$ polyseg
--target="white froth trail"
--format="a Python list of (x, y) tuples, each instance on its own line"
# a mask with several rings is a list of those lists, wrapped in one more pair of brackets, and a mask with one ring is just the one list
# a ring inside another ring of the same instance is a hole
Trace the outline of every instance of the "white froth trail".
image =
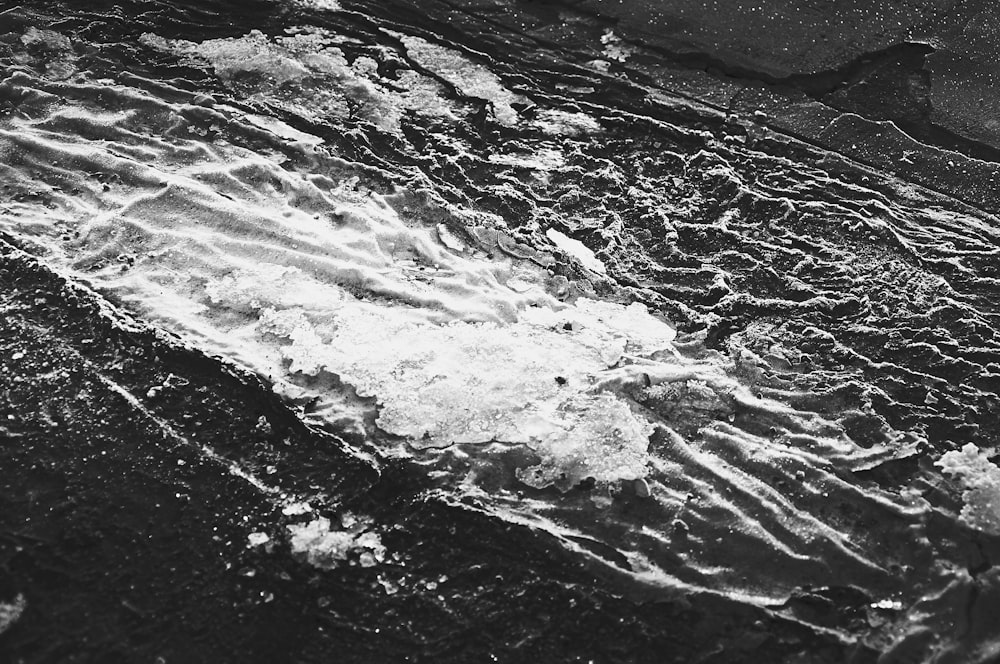
[[(675, 330), (643, 307), (581, 298), (567, 304), (556, 297), (553, 275), (536, 264), (486, 253), (426, 218), (424, 206), (409, 192), (381, 195), (359, 188), (353, 165), (324, 155), (318, 143), (282, 124), (221, 107), (203, 112), (207, 127), (192, 120), (192, 106), (140, 99), (127, 88), (58, 85), (68, 101), (38, 119), (21, 119), (0, 135), (5, 151), (17, 151), (32, 163), (69, 164), (75, 168), (51, 169), (52, 206), (24, 203), (4, 226), (46, 245), (54, 260), (197, 346), (229, 358), (269, 378), (282, 389), (296, 394), (310, 377), (334, 376), (360, 396), (378, 400), (377, 426), (419, 448), (499, 441), (531, 445), (543, 460), (521, 477), (535, 487), (592, 477), (603, 483), (644, 477), (652, 423), (619, 392), (592, 390), (603, 371), (635, 361), (677, 363), (670, 350)], [(256, 94), (270, 95), (282, 85), (320, 74), (347, 86), (354, 75), (334, 47), (317, 47), (313, 34), (298, 34), (275, 43), (256, 33), (243, 38), (192, 44), (148, 38), (149, 43), (210, 62), (222, 77), (261, 75)], [(314, 395), (323, 399), (326, 416), (341, 426), (363, 430), (366, 405), (340, 386)], [(449, 70), (466, 87), (501, 98), (499, 82), (449, 56)], [(249, 150), (227, 139), (223, 127), (266, 132), (286, 150)], [(598, 260), (562, 235), (560, 245), (591, 269), (603, 269)], [(407, 42), (421, 58), (445, 57), (427, 44)], [(146, 107), (127, 112), (113, 109), (115, 99)], [(288, 164), (287, 150), (297, 150), (297, 165)], [(486, 234), (504, 231), (496, 220)]]
[[(321, 138), (274, 116), (300, 117), (331, 128), (360, 113), (387, 135), (394, 135), (405, 112), (449, 123), (473, 113), (472, 105), (446, 98), (440, 82), (414, 69), (399, 70), (391, 84), (379, 79), (373, 59), (344, 57), (335, 36), (313, 27), (270, 38), (260, 33), (196, 43), (147, 35), (143, 42), (216, 74), (232, 96), (231, 106), (178, 90), (168, 100), (124, 84), (16, 70), (6, 82), (26, 92), (26, 102), (0, 125), (0, 171), (11, 194), (0, 210), (0, 227), (53, 265), (98, 288), (156, 325), (269, 379), (280, 393), (311, 403), (311, 416), (368, 440), (394, 440), (434, 468), (433, 477), (457, 492), (481, 490), (505, 519), (535, 519), (557, 536), (585, 535), (627, 552), (636, 575), (662, 573), (684, 584), (775, 601), (832, 569), (877, 589), (891, 585), (880, 562), (895, 555), (851, 513), (885, 513), (907, 529), (924, 507), (845, 481), (844, 476), (894, 453), (886, 447), (859, 448), (834, 422), (794, 410), (783, 395), (764, 399), (737, 376), (732, 359), (708, 351), (686, 360), (672, 326), (637, 303), (593, 300), (544, 267), (557, 259), (515, 244), (502, 219), (438, 202), (418, 171), (407, 188), (371, 190), (370, 168), (337, 158)], [(459, 53), (420, 39), (399, 37), (409, 56), (466, 95), (487, 99), (501, 124), (526, 123), (549, 136), (576, 136), (601, 130), (587, 115), (542, 109), (531, 121), (518, 118), (516, 98), (486, 66), (467, 62)], [(538, 502), (516, 494), (527, 487), (568, 489), (588, 478), (642, 496), (648, 528), (594, 516), (593, 502), (612, 503), (606, 492), (593, 491), (582, 509), (570, 491)], [(492, 494), (481, 488), (471, 456), (494, 447), (519, 453), (517, 470)], [(321, 548), (323, 565), (339, 561), (354, 535), (331, 535), (328, 523), (318, 520), (293, 534), (303, 551)], [(573, 238), (551, 228), (537, 243), (548, 242), (596, 280), (607, 277), (601, 257)], [(555, 148), (520, 158), (541, 177), (561, 164)], [(772, 427), (774, 433), (757, 435), (733, 420), (737, 409)], [(829, 504), (845, 505), (842, 516), (827, 509)]]

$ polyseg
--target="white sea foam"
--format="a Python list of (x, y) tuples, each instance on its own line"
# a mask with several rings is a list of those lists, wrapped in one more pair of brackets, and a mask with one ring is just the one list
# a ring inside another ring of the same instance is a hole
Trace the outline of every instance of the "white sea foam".
[[(545, 304), (511, 309), (515, 319), (508, 321), (440, 320), (441, 310), (430, 321), (425, 311), (397, 303), (365, 301), (329, 285), (319, 284), (294, 269), (265, 265), (228, 275), (207, 288), (216, 306), (258, 316), (254, 344), (277, 344), (290, 372), (316, 375), (323, 371), (338, 375), (361, 395), (376, 397), (380, 406), (377, 424), (385, 431), (410, 438), (416, 447), (437, 447), (460, 443), (483, 443), (495, 440), (530, 444), (546, 458), (546, 472), (530, 476), (537, 485), (562, 473), (578, 480), (588, 476), (605, 482), (642, 477), (650, 426), (615, 395), (589, 395), (593, 377), (621, 361), (628, 354), (649, 354), (670, 346), (674, 330), (649, 314), (641, 304), (625, 306), (581, 298), (575, 305), (558, 307), (537, 288), (536, 297)], [(561, 458), (567, 464), (555, 472)]]
[[(401, 113), (408, 112), (453, 121), (475, 110), (448, 99), (441, 83), (413, 69), (400, 67), (389, 85), (377, 74), (378, 63), (365, 55), (349, 62), (340, 46), (342, 38), (317, 27), (301, 27), (288, 30), (286, 35), (270, 37), (256, 30), (239, 37), (215, 39), (198, 42), (180, 39), (168, 39), (149, 33), (142, 35), (142, 44), (176, 55), (191, 65), (207, 65), (237, 93), (289, 110), (299, 115), (327, 121), (355, 116), (368, 120), (387, 131), (398, 132)], [(523, 100), (505, 88), (493, 73), (454, 50), (412, 36), (398, 35), (412, 60), (455, 86), (465, 95), (489, 101), (497, 121), (511, 126), (518, 121), (518, 115), (510, 103)], [(570, 134), (587, 123), (567, 115), (562, 122), (554, 120), (549, 125), (565, 127)], [(324, 0), (308, 0), (307, 6), (332, 11), (340, 10), (337, 3)]]
[(604, 44), (603, 54), (609, 59), (615, 61), (624, 62), (635, 53), (636, 49), (626, 43), (617, 35), (612, 30), (608, 30), (601, 36), (601, 43)]
[(965, 488), (963, 495), (964, 505), (960, 515), (962, 520), (972, 527), (993, 534), (1000, 534), (1000, 467), (989, 461), (987, 454), (972, 443), (968, 443), (960, 449), (945, 454), (935, 463), (945, 472), (954, 476), (961, 481)]
[(576, 258), (586, 267), (598, 273), (602, 274), (606, 274), (606, 267), (603, 262), (598, 259), (592, 250), (581, 242), (567, 236), (561, 232), (555, 229), (549, 229), (546, 233), (547, 237), (558, 247), (568, 254)]
[(484, 66), (472, 61), (455, 50), (435, 44), (416, 36), (397, 34), (406, 48), (408, 55), (422, 66), (433, 71), (457, 87), (463, 94), (490, 102), (495, 117), (501, 124), (512, 126), (519, 122), (519, 114), (510, 104), (527, 100), (509, 91), (494, 73)]
[(298, 6), (308, 9), (336, 12), (334, 11), (342, 11), (342, 7), (337, 0), (294, 0), (294, 3)]
[[(145, 42), (216, 74), (235, 100), (261, 102), (251, 114), (238, 102), (178, 103), (109, 81), (64, 83), (17, 72), (8, 80), (37, 89), (27, 113), (8, 114), (0, 127), (0, 166), (7, 188), (0, 228), (152, 321), (200, 347), (260, 373), (341, 431), (371, 432), (375, 425), (405, 441), (389, 443), (433, 467), (427, 481), (478, 495), (493, 509), (509, 498), (513, 521), (528, 515), (553, 532), (593, 537), (624, 552), (639, 576), (658, 567), (695, 586), (782, 601), (792, 589), (834, 572), (861, 587), (880, 588), (894, 555), (856, 514), (866, 514), (909, 539), (924, 507), (846, 480), (844, 471), (869, 468), (894, 454), (881, 445), (861, 449), (830, 419), (798, 412), (790, 406), (791, 392), (772, 401), (737, 376), (738, 361), (701, 347), (686, 362), (674, 348), (674, 330), (643, 307), (589, 299), (540, 265), (556, 266), (557, 258), (514, 242), (500, 218), (438, 203), (418, 170), (407, 171), (410, 189), (381, 197), (365, 188), (370, 170), (333, 157), (322, 139), (266, 113), (267, 106), (342, 130), (358, 117), (392, 133), (410, 112), (453, 120), (476, 109), (473, 102), (448, 99), (441, 84), (413, 69), (400, 69), (390, 81), (380, 78), (374, 58), (350, 58), (338, 47), (350, 39), (315, 29), (196, 42), (145, 37)], [(433, 70), (465, 96), (487, 100), (500, 122), (520, 122), (500, 78), (457, 51), (412, 38), (383, 47)], [(289, 531), (295, 550), (313, 564), (376, 563), (381, 548), (373, 530), (336, 527), (312, 513)], [(511, 476), (532, 487), (570, 487), (586, 477), (634, 488), (647, 529), (633, 527), (632, 517), (598, 519), (581, 492), (531, 501), (509, 484)], [(601, 130), (587, 115), (541, 108), (524, 129), (571, 136)], [(562, 153), (545, 139), (495, 158), (491, 167), (515, 163), (539, 173), (562, 168)], [(563, 234), (548, 237), (570, 260), (592, 268), (596, 282), (605, 268), (593, 251)], [(281, 507), (286, 516), (303, 516), (314, 508), (291, 495)], [(458, 154), (468, 147), (446, 131), (434, 139)], [(234, 465), (235, 471), (270, 493), (276, 491)]]
[(27, 605), (27, 602), (23, 594), (18, 594), (14, 600), (10, 603), (0, 602), (0, 635), (7, 631), (22, 615)]
[(353, 63), (349, 63), (333, 34), (318, 28), (291, 29), (285, 36), (270, 37), (257, 30), (240, 37), (207, 40), (202, 42), (165, 38), (152, 34), (144, 34), (141, 39), (144, 44), (176, 55), (194, 65), (207, 65), (236, 92), (301, 115), (327, 121), (359, 116), (388, 131), (399, 131), (399, 118), (404, 109), (454, 118), (449, 106), (441, 100), (439, 83), (410, 70), (400, 72), (397, 89), (391, 90), (373, 80), (369, 59), (359, 58)]
[(599, 122), (590, 116), (582, 113), (552, 109), (548, 109), (538, 112), (531, 124), (546, 133), (558, 136), (577, 136), (600, 132), (602, 128)]
[(288, 525), (292, 553), (300, 556), (311, 565), (324, 569), (331, 569), (348, 560), (352, 554), (358, 555), (360, 563), (365, 567), (385, 559), (386, 549), (377, 533), (364, 529), (364, 524), (356, 524), (350, 528), (342, 530), (332, 528), (330, 520), (324, 517), (319, 517), (307, 523)]
[[(33, 125), (0, 137), (23, 152), (76, 162), (83, 159), (117, 175), (112, 186), (98, 188), (79, 175), (86, 196), (62, 199), (58, 209), (26, 207), (16, 227), (23, 235), (29, 219), (41, 214), (36, 237), (59, 230), (46, 220), (62, 217), (76, 238), (49, 243), (82, 274), (173, 331), (271, 378), (287, 394), (321, 374), (335, 375), (347, 386), (321, 391), (324, 415), (342, 427), (360, 432), (372, 415), (354, 393), (378, 401), (377, 426), (422, 448), (499, 441), (530, 445), (543, 461), (525, 480), (540, 486), (562, 479), (592, 477), (606, 483), (643, 476), (651, 424), (616, 393), (589, 394), (593, 378), (611, 367), (669, 347), (675, 331), (639, 304), (625, 305), (579, 298), (569, 305), (553, 297), (553, 276), (533, 263), (478, 251), (472, 236), (492, 237), (503, 230), (482, 216), (470, 238), (462, 239), (440, 222), (442, 210), (429, 214), (408, 192), (382, 197), (357, 188), (350, 163), (319, 157), (308, 135), (260, 115), (227, 119), (228, 109), (213, 111), (217, 126), (240, 121), (300, 150), (312, 169), (290, 169), (280, 151), (250, 151), (219, 140), (204, 144), (199, 126), (163, 141), (150, 135), (140, 161), (120, 156), (141, 130), (152, 134), (186, 124), (179, 109), (160, 102), (156, 126), (141, 126), (132, 114), (89, 109), (86, 103), (59, 109), (49, 123), (93, 124), (112, 140), (104, 144), (87, 143), (86, 157), (73, 143), (53, 144)], [(257, 93), (299, 84), (325, 72), (346, 81), (346, 59), (315, 34), (303, 33), (273, 41), (261, 34), (194, 44), (147, 38), (147, 42), (211, 64), (220, 76), (242, 86), (250, 75)], [(468, 85), (502, 100), (498, 85), (432, 45), (412, 43), (424, 56), (447, 64)], [(564, 238), (563, 245), (594, 268), (596, 260)]]

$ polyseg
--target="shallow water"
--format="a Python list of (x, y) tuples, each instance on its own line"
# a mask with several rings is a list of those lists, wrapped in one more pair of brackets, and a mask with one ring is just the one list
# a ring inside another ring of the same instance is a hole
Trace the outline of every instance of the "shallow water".
[[(600, 41), (592, 59), (543, 44), (491, 44), (488, 57), (456, 35), (443, 37), (363, 3), (302, 2), (279, 9), (264, 2), (223, 30), (205, 13), (151, 5), (139, 22), (70, 10), (50, 30), (43, 12), (12, 8), (0, 48), (5, 67), (0, 122), (0, 231), (27, 250), (188, 343), (259, 373), (292, 401), (310, 404), (303, 416), (380, 455), (410, 457), (425, 468), (434, 490), (457, 500), (471, 496), (491, 515), (556, 535), (566, 548), (623, 572), (641, 597), (717, 592), (881, 649), (915, 647), (923, 656), (960, 656), (969, 639), (943, 631), (970, 588), (993, 588), (997, 576), (968, 563), (969, 550), (992, 547), (996, 521), (979, 515), (996, 504), (995, 464), (976, 454), (996, 449), (1000, 360), (997, 332), (1000, 234), (994, 217), (752, 127), (720, 127), (677, 99), (665, 104), (608, 67), (631, 56)], [(997, 643), (989, 633), (973, 644), (988, 653)]]

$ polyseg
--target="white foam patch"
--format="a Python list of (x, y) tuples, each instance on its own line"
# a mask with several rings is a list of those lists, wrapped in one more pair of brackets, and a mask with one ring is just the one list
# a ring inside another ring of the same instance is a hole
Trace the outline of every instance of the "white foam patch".
[(527, 484), (539, 488), (555, 485), (564, 488), (570, 488), (586, 478), (592, 478), (601, 483), (643, 478), (647, 475), (649, 462), (648, 439), (653, 430), (651, 425), (641, 417), (636, 417), (622, 400), (609, 394), (577, 394), (560, 402), (558, 407), (547, 419), (539, 418), (538, 429), (543, 435), (533, 446), (543, 458), (540, 464), (517, 471), (518, 478)]
[(405, 46), (409, 56), (422, 66), (434, 72), (455, 86), (465, 95), (485, 100), (490, 102), (497, 121), (503, 125), (514, 126), (519, 122), (519, 114), (510, 104), (526, 100), (508, 90), (494, 73), (487, 68), (470, 60), (457, 51), (427, 41), (419, 37), (395, 33)]
[(33, 27), (29, 27), (21, 37), (20, 41), (26, 46), (53, 52), (62, 52), (67, 53), (72, 51), (72, 45), (70, 39), (63, 34), (49, 30), (43, 30)]
[(288, 525), (292, 553), (302, 557), (309, 564), (322, 569), (331, 569), (348, 560), (352, 554), (358, 554), (360, 565), (369, 567), (385, 560), (386, 549), (377, 533), (360, 529), (356, 526), (346, 530), (332, 529), (330, 520), (324, 517), (319, 517), (305, 524)]
[[(675, 331), (637, 304), (628, 306), (582, 299), (566, 306), (546, 291), (552, 275), (526, 260), (488, 259), (439, 222), (439, 212), (428, 224), (406, 211), (413, 201), (403, 194), (386, 198), (358, 190), (347, 163), (327, 159), (320, 173), (283, 168), (281, 153), (250, 152), (216, 140), (210, 148), (194, 138), (198, 159), (189, 159), (184, 138), (167, 145), (149, 141), (142, 165), (116, 155), (121, 143), (89, 149), (86, 158), (119, 175), (112, 187), (98, 188), (80, 177), (90, 196), (71, 199), (55, 212), (41, 205), (18, 220), (19, 232), (38, 213), (38, 238), (57, 229), (41, 222), (56, 216), (79, 217), (79, 238), (49, 241), (73, 268), (150, 318), (207, 350), (230, 358), (271, 379), (286, 396), (322, 397), (322, 417), (360, 434), (373, 414), (351, 391), (330, 380), (331, 373), (363, 397), (374, 397), (380, 405), (376, 425), (422, 448), (499, 441), (531, 445), (543, 459), (543, 469), (529, 480), (538, 485), (564, 477), (593, 477), (604, 482), (642, 477), (650, 424), (616, 394), (591, 395), (592, 379), (613, 366), (669, 347)], [(27, 127), (2, 135), (23, 151), (69, 162), (84, 159), (74, 145), (55, 146)], [(135, 120), (130, 116), (76, 112), (77, 122), (97, 121), (110, 136)], [(256, 47), (228, 42), (212, 46), (218, 58), (245, 56), (251, 68)], [(275, 137), (303, 147), (304, 139), (277, 125), (267, 127)], [(272, 52), (263, 47), (258, 63), (272, 63)], [(163, 123), (177, 123), (164, 104)], [(244, 120), (257, 127), (270, 125), (255, 117)], [(483, 227), (485, 238), (499, 230)]]
[[(271, 379), (284, 395), (322, 398), (322, 416), (348, 430), (364, 432), (367, 420), (421, 448), (500, 441), (531, 446), (541, 460), (521, 478), (538, 487), (590, 478), (606, 483), (642, 477), (648, 464), (649, 421), (618, 393), (593, 391), (609, 368), (669, 349), (675, 331), (638, 304), (624, 305), (581, 298), (568, 306), (546, 292), (552, 276), (527, 260), (488, 259), (434, 215), (428, 224), (407, 213), (414, 201), (405, 195), (385, 198), (357, 189), (348, 164), (329, 159), (317, 171), (287, 169), (280, 151), (251, 152), (219, 140), (206, 147), (196, 126), (191, 137), (159, 141), (160, 124), (140, 125), (132, 115), (71, 106), (58, 111), (77, 125), (92, 122), (113, 140), (103, 149), (87, 142), (86, 159), (120, 175), (112, 187), (91, 187), (85, 208), (75, 199), (56, 212), (82, 219), (79, 238), (55, 246), (85, 276), (166, 327)], [(317, 29), (272, 38), (256, 31), (243, 37), (193, 42), (144, 36), (145, 43), (212, 67), (221, 78), (250, 94), (277, 95), (307, 105), (315, 92), (335, 106), (358, 77), (370, 74), (370, 62), (349, 63), (330, 36)], [(403, 40), (409, 54), (470, 94), (490, 100), (500, 120), (515, 121), (511, 95), (493, 74), (451, 50), (409, 36)], [(55, 146), (27, 125), (24, 132), (5, 135), (20, 150), (54, 159), (83, 160), (76, 145)], [(275, 119), (244, 113), (239, 119), (312, 156), (315, 139)], [(592, 270), (604, 267), (583, 244), (555, 232), (549, 237)], [(141, 131), (151, 133), (140, 163), (117, 155)], [(177, 127), (180, 117), (168, 103), (159, 103), (157, 119), (164, 127)], [(231, 124), (224, 114), (240, 114), (235, 108), (218, 108), (218, 122)], [(542, 154), (545, 167), (558, 167), (560, 155)], [(377, 400), (377, 416), (356, 395)], [(39, 208), (42, 220), (52, 218), (53, 210)], [(321, 80), (333, 85), (312, 92)], [(499, 230), (483, 227), (485, 237)]]
[(597, 120), (583, 113), (567, 111), (556, 109), (548, 109), (537, 112), (531, 125), (548, 134), (558, 136), (576, 136), (599, 132), (603, 129)]
[(606, 30), (601, 38), (601, 42), (604, 46), (603, 53), (607, 59), (619, 62), (625, 62), (636, 52), (635, 48), (625, 43), (620, 37), (610, 30)]
[[(378, 73), (378, 63), (370, 57), (359, 57), (350, 63), (339, 46), (345, 38), (317, 27), (290, 28), (284, 36), (270, 37), (256, 30), (239, 37), (215, 39), (198, 42), (180, 39), (167, 39), (148, 32), (139, 39), (145, 45), (174, 55), (190, 65), (207, 65), (237, 93), (286, 109), (302, 116), (326, 121), (361, 116), (387, 131), (400, 132), (400, 119), (405, 112), (455, 121), (473, 111), (473, 107), (450, 101), (441, 83), (413, 69), (399, 68), (388, 85)], [(398, 35), (412, 59), (457, 87), (463, 94), (489, 101), (499, 122), (510, 126), (518, 122), (518, 115), (510, 103), (523, 100), (506, 89), (494, 74), (455, 51), (412, 36)], [(303, 7), (328, 11), (340, 11), (340, 4), (327, 0), (298, 0)]]
[(602, 274), (606, 274), (606, 267), (602, 261), (596, 257), (593, 251), (581, 242), (567, 236), (561, 232), (555, 229), (549, 229), (546, 233), (547, 236), (555, 245), (568, 254), (579, 260), (582, 265), (595, 272)]
[[(320, 28), (292, 28), (286, 36), (270, 37), (256, 30), (240, 37), (207, 40), (202, 42), (165, 38), (149, 33), (142, 35), (141, 43), (172, 54), (193, 65), (207, 65), (236, 92), (288, 110), (302, 116), (324, 120), (343, 119), (357, 113), (387, 131), (399, 131), (399, 120), (404, 109), (437, 109), (432, 102), (440, 86), (416, 73), (409, 73), (401, 82), (407, 92), (392, 91), (371, 80), (363, 61), (351, 66), (338, 44), (338, 37)], [(331, 6), (314, 8), (338, 10), (336, 3), (318, 3)], [(270, 129), (275, 122), (267, 121)], [(306, 134), (305, 140), (312, 142)]]
[(7, 631), (22, 616), (27, 604), (27, 602), (23, 594), (18, 594), (12, 602), (8, 603), (0, 602), (0, 635)]
[(276, 136), (294, 143), (299, 143), (307, 145), (322, 145), (323, 139), (315, 135), (300, 131), (277, 119), (259, 115), (247, 113), (245, 117), (247, 121), (251, 124), (271, 132)]
[(530, 306), (522, 308), (513, 322), (431, 321), (422, 310), (397, 304), (364, 301), (328, 285), (312, 282), (299, 271), (266, 264), (228, 276), (207, 288), (216, 306), (257, 315), (255, 344), (277, 343), (290, 372), (317, 375), (324, 371), (338, 375), (361, 395), (376, 397), (380, 406), (377, 424), (385, 431), (411, 439), (416, 447), (440, 447), (458, 443), (514, 442), (530, 444), (546, 458), (544, 471), (529, 476), (534, 484), (551, 483), (561, 474), (576, 478), (593, 477), (602, 483), (643, 476), (650, 425), (614, 394), (590, 394), (594, 377), (622, 360), (629, 353), (647, 354), (669, 347), (675, 330), (649, 314), (641, 303), (625, 306), (582, 298), (573, 306)]
[(342, 7), (337, 0), (294, 0), (294, 4), (305, 9), (309, 9), (316, 10), (333, 12), (342, 11)]
[(530, 154), (517, 153), (513, 154), (494, 154), (489, 157), (490, 162), (522, 168), (529, 168), (541, 171), (552, 171), (564, 166), (565, 160), (562, 151), (550, 148), (544, 148)]
[(960, 517), (968, 526), (993, 534), (1000, 534), (1000, 468), (988, 460), (987, 454), (972, 443), (968, 443), (959, 450), (946, 453), (935, 463), (945, 472), (958, 478), (966, 488), (963, 494), (964, 505)]

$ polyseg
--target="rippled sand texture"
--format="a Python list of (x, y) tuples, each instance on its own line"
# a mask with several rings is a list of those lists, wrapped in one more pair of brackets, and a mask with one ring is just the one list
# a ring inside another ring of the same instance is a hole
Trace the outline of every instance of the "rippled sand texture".
[[(995, 548), (996, 465), (980, 452), (996, 448), (1000, 362), (997, 327), (1000, 231), (990, 216), (766, 132), (727, 134), (726, 126), (692, 129), (699, 109), (647, 100), (642, 115), (632, 106), (641, 89), (608, 73), (610, 64), (542, 50), (487, 58), (424, 33), (405, 34), (394, 24), (321, 2), (280, 27), (196, 40), (145, 31), (134, 47), (97, 54), (72, 35), (26, 27), (5, 37), (4, 115), (0, 117), (0, 229), (17, 243), (193, 345), (259, 372), (289, 398), (310, 403), (311, 417), (385, 454), (413, 456), (447, 495), (475, 497), (487, 512), (557, 534), (566, 546), (621, 570), (642, 593), (721, 592), (880, 649), (948, 654), (969, 638), (940, 632), (978, 587), (994, 594), (1000, 578), (967, 562), (971, 551)], [(630, 54), (604, 42), (605, 57), (623, 63)], [(996, 647), (993, 634), (979, 635), (982, 653)]]

